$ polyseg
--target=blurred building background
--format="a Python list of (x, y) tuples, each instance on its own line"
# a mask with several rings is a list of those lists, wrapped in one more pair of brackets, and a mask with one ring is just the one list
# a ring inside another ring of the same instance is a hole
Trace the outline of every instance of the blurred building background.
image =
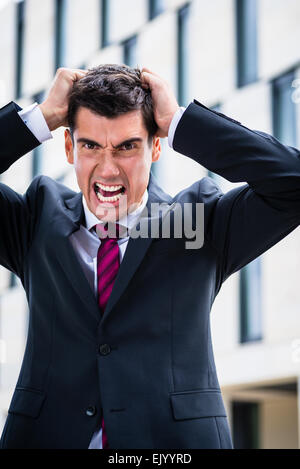
[[(23, 107), (36, 101), (40, 103), (58, 67), (86, 68), (102, 63), (125, 63), (132, 66), (147, 66), (163, 76), (175, 88), (180, 105), (186, 105), (194, 98), (236, 119), (247, 126), (273, 134), (283, 142), (296, 147), (300, 145), (300, 0), (80, 0), (0, 0), (0, 106), (13, 99)], [(300, 233), (298, 229), (261, 257), (227, 280), (215, 302), (211, 317), (217, 369), (231, 425), (235, 448), (298, 448), (300, 443)], [(0, 428), (4, 424), (10, 399), (17, 380), (26, 341), (28, 312), (24, 293), (17, 278), (0, 267)], [(54, 138), (21, 159), (0, 178), (22, 194), (36, 174), (44, 173), (77, 189), (73, 171), (65, 160), (63, 130), (59, 129), (54, 133)], [(206, 175), (216, 178), (225, 192), (234, 186), (187, 158), (175, 153), (164, 140), (162, 158), (152, 168), (164, 189), (172, 195)]]

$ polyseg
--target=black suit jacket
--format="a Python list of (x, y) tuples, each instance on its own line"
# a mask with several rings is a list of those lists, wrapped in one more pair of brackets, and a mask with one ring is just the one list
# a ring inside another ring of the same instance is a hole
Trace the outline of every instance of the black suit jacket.
[[(110, 448), (231, 448), (231, 439), (215, 367), (210, 332), (210, 310), (219, 289), (228, 276), (267, 250), (300, 224), (300, 151), (283, 145), (269, 135), (250, 130), (230, 118), (206, 108), (196, 101), (189, 105), (177, 128), (174, 139), (174, 149), (231, 181), (248, 181), (224, 195), (212, 179), (203, 178), (172, 198), (160, 188), (152, 175), (148, 184), (149, 202), (181, 203), (203, 202), (205, 207), (204, 230), (204, 246), (200, 249), (185, 249), (185, 238), (130, 239), (110, 298), (102, 319), (99, 313), (97, 302), (82, 271), (69, 240), (69, 235), (78, 229), (83, 220), (82, 196), (45, 176), (35, 178), (24, 195), (19, 195), (4, 184), (0, 185), (1, 228), (0, 233), (0, 263), (19, 276), (26, 292), (30, 313), (26, 351), (1, 441), (2, 448), (87, 448), (94, 432), (100, 422), (103, 409)], [(18, 116), (16, 104), (11, 103), (0, 111), (0, 171), (5, 171), (15, 160), (39, 144)]]

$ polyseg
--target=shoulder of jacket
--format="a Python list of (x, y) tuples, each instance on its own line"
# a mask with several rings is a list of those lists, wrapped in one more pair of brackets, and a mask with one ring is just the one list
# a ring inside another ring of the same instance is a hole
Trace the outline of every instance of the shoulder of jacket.
[(28, 195), (39, 197), (42, 193), (52, 195), (57, 198), (67, 199), (75, 195), (77, 193), (65, 185), (48, 176), (42, 175), (37, 175), (32, 181), (27, 191)]
[(188, 187), (182, 190), (174, 197), (173, 202), (182, 203), (195, 203), (199, 202), (206, 203), (210, 203), (219, 199), (223, 195), (222, 191), (218, 185), (212, 178), (207, 176), (195, 182)]

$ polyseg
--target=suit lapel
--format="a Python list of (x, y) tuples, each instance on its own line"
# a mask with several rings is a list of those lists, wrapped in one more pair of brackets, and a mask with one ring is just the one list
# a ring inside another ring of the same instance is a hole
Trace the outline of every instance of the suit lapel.
[(76, 254), (69, 238), (70, 238), (71, 234), (78, 230), (81, 224), (85, 224), (84, 213), (82, 202), (82, 194), (78, 192), (75, 196), (65, 201), (65, 206), (62, 206), (63, 210), (61, 219), (55, 227), (58, 244), (62, 248), (58, 250), (58, 260), (73, 286), (74, 290), (86, 306), (86, 307), (93, 315), (97, 322), (100, 320), (99, 309), (95, 296), (82, 269)]
[[(112, 292), (103, 315), (103, 320), (105, 320), (125, 290), (130, 281), (143, 259), (155, 235), (153, 232), (153, 237), (141, 238), (143, 237), (133, 238), (129, 238), (128, 244), (125, 253), (124, 257), (120, 266), (119, 271), (113, 286)], [(148, 194), (147, 209), (149, 214), (151, 213), (150, 209), (152, 203), (164, 203), (169, 205), (169, 211), (171, 207), (172, 198), (160, 188), (151, 172), (148, 187)], [(159, 218), (158, 229), (167, 212), (166, 210)], [(145, 219), (143, 220), (148, 226), (148, 233), (150, 234), (150, 219)], [(141, 221), (136, 227), (139, 229)]]
[[(66, 201), (60, 221), (56, 226), (56, 234), (59, 238), (57, 241), (62, 248), (58, 252), (59, 261), (63, 269), (73, 285), (75, 290), (87, 307), (98, 321), (100, 320), (99, 308), (94, 294), (91, 289), (82, 269), (69, 239), (70, 235), (79, 229), (81, 224), (84, 224), (84, 212), (82, 202), (82, 194), (78, 193)], [(118, 274), (114, 283), (113, 289), (103, 315), (102, 320), (106, 319), (113, 308), (120, 298), (137, 269), (141, 263), (154, 237), (141, 238), (129, 238), (128, 244)], [(148, 187), (148, 193), (147, 210), (150, 215), (150, 208), (152, 203), (164, 203), (169, 205), (169, 209), (171, 209), (172, 198), (160, 188), (151, 172)], [(159, 215), (158, 229), (167, 211)], [(140, 219), (149, 226), (148, 232), (150, 233), (150, 218)], [(141, 222), (140, 221), (137, 227), (138, 231)]]

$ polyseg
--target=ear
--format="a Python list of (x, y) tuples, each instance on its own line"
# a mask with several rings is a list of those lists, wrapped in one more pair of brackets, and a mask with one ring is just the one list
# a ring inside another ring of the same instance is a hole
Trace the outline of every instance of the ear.
[(153, 139), (152, 150), (152, 162), (157, 162), (161, 154), (161, 145), (160, 138), (155, 136)]
[(74, 150), (72, 137), (69, 129), (66, 129), (64, 134), (65, 138), (65, 151), (68, 163), (71, 164), (75, 163), (74, 162)]

